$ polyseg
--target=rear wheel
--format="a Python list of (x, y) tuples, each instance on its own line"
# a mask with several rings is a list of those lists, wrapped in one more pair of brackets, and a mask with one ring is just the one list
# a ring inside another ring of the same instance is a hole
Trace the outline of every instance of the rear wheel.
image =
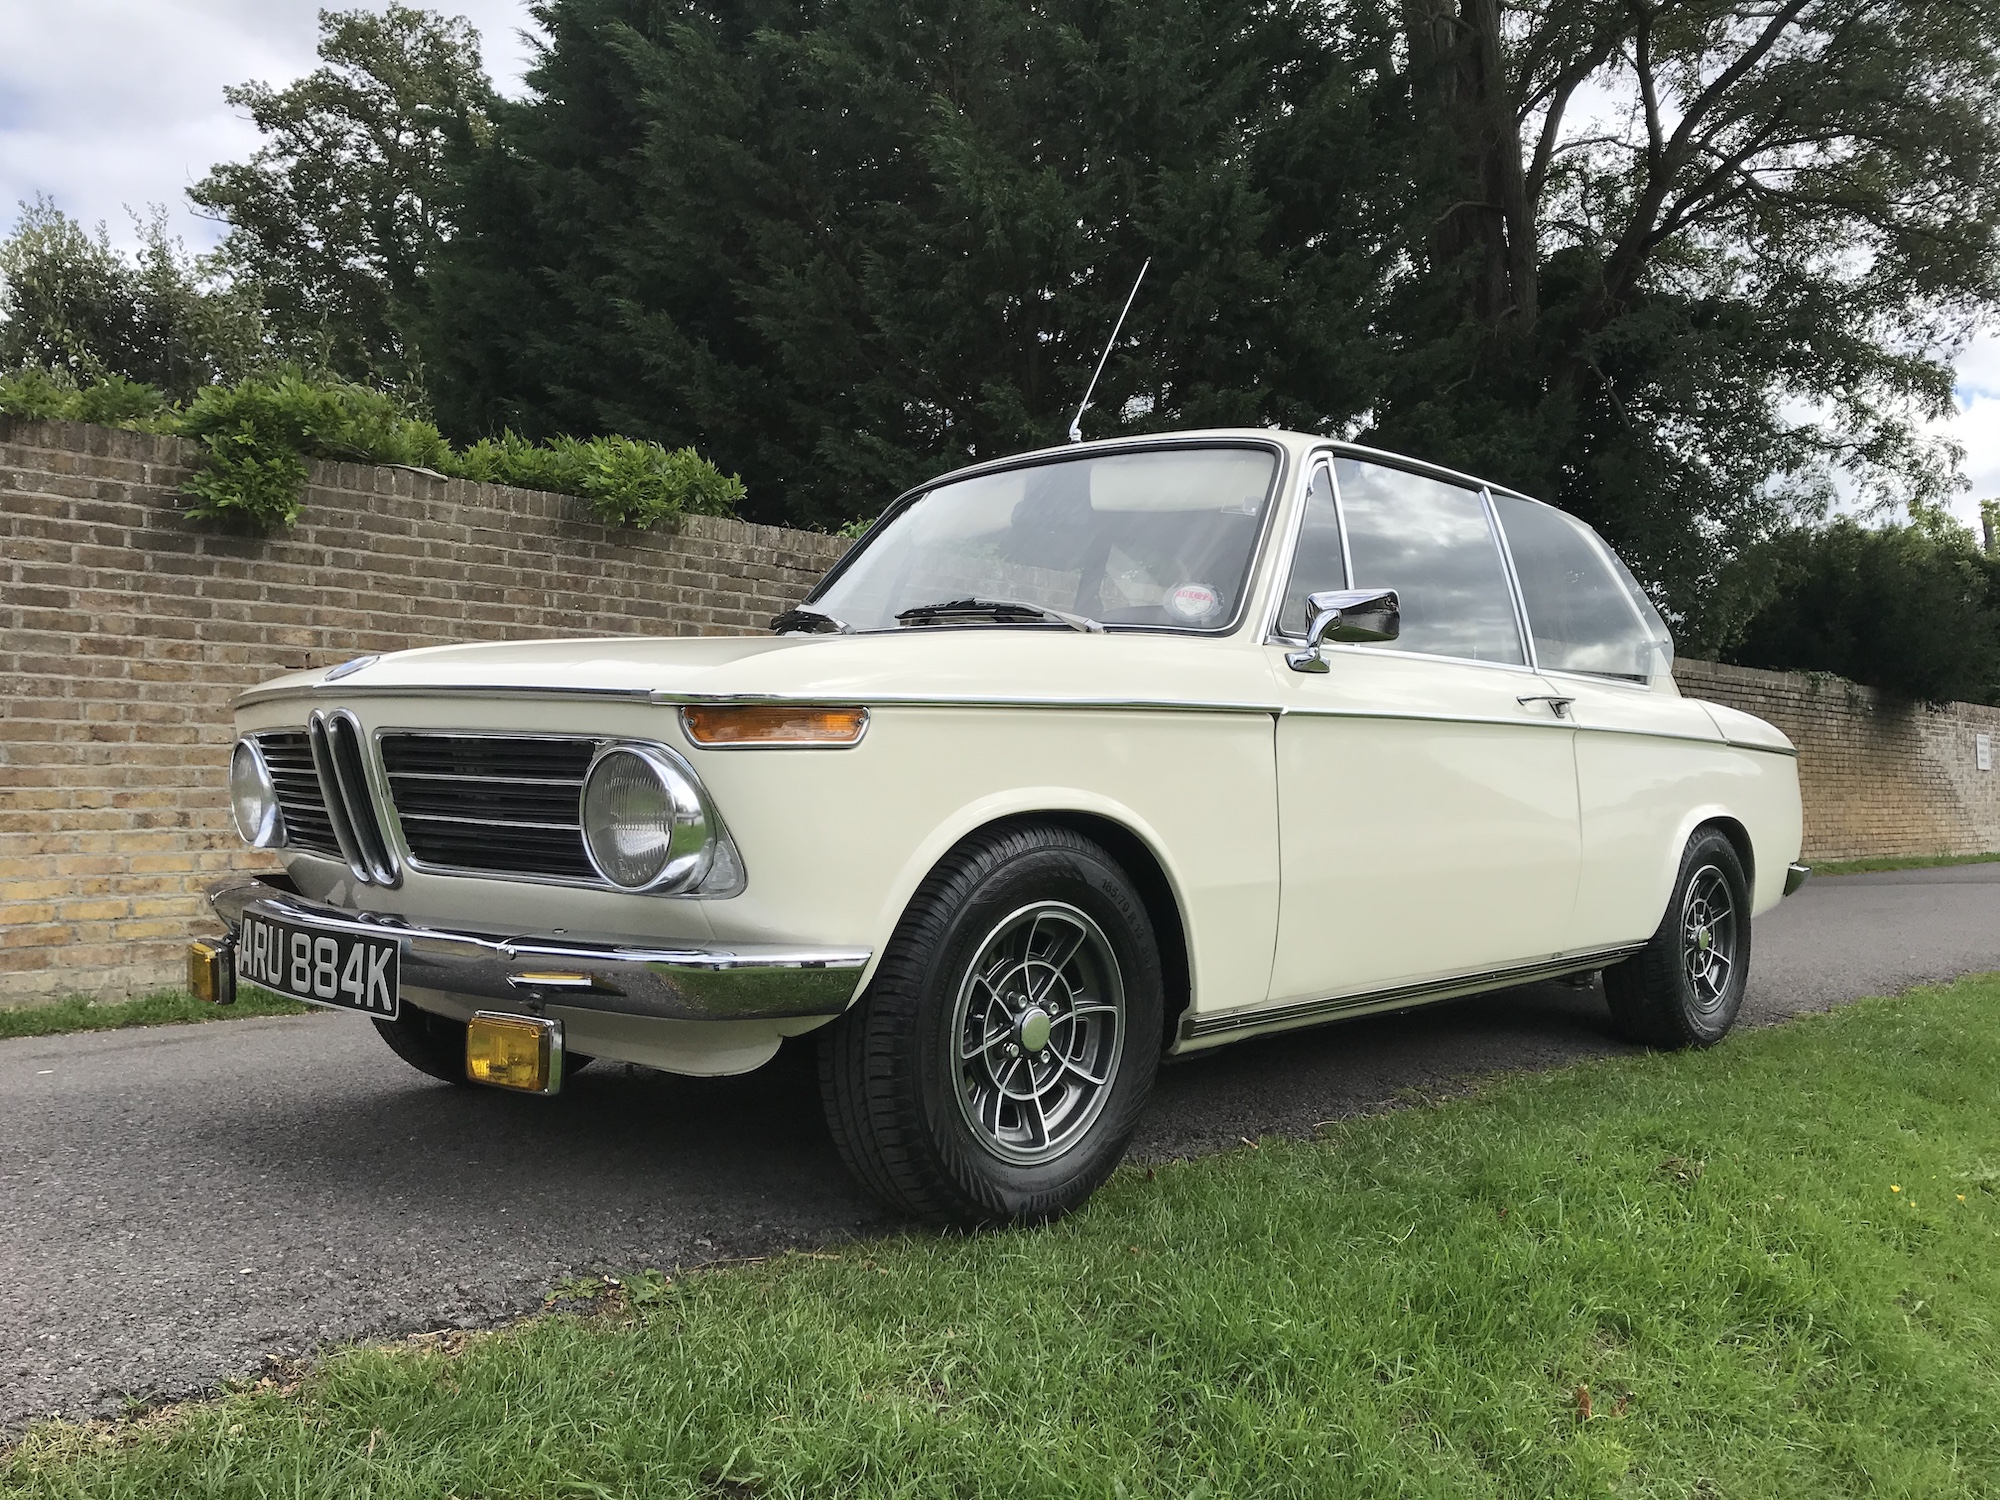
[(1083, 1203), (1121, 1159), (1157, 1071), (1163, 1010), (1160, 957), (1143, 902), (1124, 871), (1102, 846), (1066, 828), (1030, 824), (976, 834), (944, 860), (917, 892), (863, 1000), (820, 1034), (820, 1075), (829, 1124), (843, 1158), (861, 1181), (891, 1205), (921, 1217), (960, 1224), (1047, 1221)]
[(1703, 1047), (1717, 1044), (1733, 1026), (1744, 998), (1751, 947), (1749, 886), (1733, 843), (1716, 828), (1698, 830), (1687, 846), (1667, 911), (1658, 930), (1637, 955), (1604, 971), (1605, 990), (1614, 1021), (1629, 1039), (1662, 1048)]

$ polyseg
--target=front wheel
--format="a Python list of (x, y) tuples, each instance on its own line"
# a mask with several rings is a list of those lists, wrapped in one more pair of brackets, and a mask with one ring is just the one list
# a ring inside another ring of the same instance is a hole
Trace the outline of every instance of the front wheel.
[(1663, 1048), (1706, 1047), (1721, 1041), (1734, 1023), (1745, 995), (1751, 943), (1749, 887), (1732, 841), (1715, 828), (1698, 829), (1685, 850), (1668, 909), (1658, 930), (1637, 955), (1603, 971), (1607, 998), (1617, 1028), (1632, 1041)]
[(846, 1163), (862, 1182), (892, 1206), (930, 1220), (961, 1224), (1045, 1221), (1079, 1206), (1116, 1168), (1149, 1095), (1160, 1050), (1164, 987), (1157, 944), (1141, 898), (1123, 868), (1096, 842), (1065, 828), (1025, 823), (976, 834), (947, 856), (919, 889), (862, 1001), (820, 1035), (820, 1077), (830, 1129)]

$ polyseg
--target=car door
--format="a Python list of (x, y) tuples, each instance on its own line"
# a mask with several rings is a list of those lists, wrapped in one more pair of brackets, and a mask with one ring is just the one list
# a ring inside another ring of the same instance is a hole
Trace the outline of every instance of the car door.
[(1521, 591), (1536, 661), (1559, 692), (1573, 700), (1581, 833), (1581, 883), (1567, 945), (1585, 950), (1642, 941), (1660, 921), (1689, 811), (1710, 796), (1720, 757), (1702, 754), (1703, 744), (1720, 746), (1721, 732), (1698, 702), (1681, 697), (1671, 678), (1672, 643), (1666, 627), (1615, 554), (1586, 526), (1555, 507), (1499, 492), (1491, 496)]
[[(1312, 471), (1274, 640), (1266, 645), (1283, 710), (1276, 727), (1280, 812), (1281, 893), (1271, 999), (1280, 1003), (1372, 993), (1544, 961), (1560, 950), (1570, 926), (1579, 867), (1579, 831), (1572, 730), (1548, 700), (1559, 694), (1528, 667), (1517, 606), (1486, 497), (1481, 490), (1382, 464), (1335, 456)], [(1400, 591), (1401, 638), (1386, 644), (1327, 647), (1324, 674), (1293, 670), (1286, 659), (1304, 633), (1308, 592), (1375, 585)]]

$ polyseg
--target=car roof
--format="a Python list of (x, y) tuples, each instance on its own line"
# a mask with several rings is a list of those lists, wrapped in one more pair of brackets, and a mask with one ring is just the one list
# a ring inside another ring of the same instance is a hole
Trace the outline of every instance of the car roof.
[(1503, 485), (1426, 460), (1321, 435), (1276, 428), (1217, 428), (1163, 431), (1058, 445), (976, 462), (928, 479), (905, 492), (886, 510), (892, 510), (910, 496), (949, 483), (1022, 466), (1096, 455), (1193, 444), (1225, 444), (1248, 443), (1283, 449), (1294, 462), (1302, 462), (1314, 452), (1328, 451), (1385, 464), (1475, 488), (1481, 487), (1533, 503), (1544, 503)]

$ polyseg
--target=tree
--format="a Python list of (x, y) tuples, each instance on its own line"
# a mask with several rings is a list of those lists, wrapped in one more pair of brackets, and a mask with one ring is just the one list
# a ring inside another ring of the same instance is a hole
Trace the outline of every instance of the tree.
[(470, 23), (392, 3), (384, 13), (322, 11), (318, 69), (282, 90), (257, 82), (225, 90), (229, 102), (246, 110), (268, 142), (247, 162), (219, 165), (189, 192), (196, 206), (230, 225), (222, 255), (242, 275), (262, 286), (270, 328), (289, 354), (347, 377), (420, 392), (422, 360), (411, 335), (423, 303), (424, 274), (451, 231), (452, 188), (445, 161), (448, 144), (482, 137), (493, 98)]
[(1394, 156), (1370, 135), (1365, 72), (1386, 66), (1390, 34), (1348, 22), (1339, 48), (1319, 6), (1300, 0), (944, 4), (853, 0), (809, 8), (775, 0), (699, 6), (634, 0), (554, 0), (535, 9), (548, 37), (528, 105), (500, 107), (494, 139), (465, 163), (465, 219), (432, 280), (431, 366), (441, 421), (465, 435), (511, 425), (531, 433), (614, 430), (697, 446), (746, 478), (754, 514), (821, 526), (872, 513), (901, 487), (956, 461), (1059, 440), (1142, 260), (1154, 267), (1085, 425), (1094, 433), (1213, 422), (1335, 426), (1366, 407), (1371, 366), (1336, 354), (1363, 346), (1392, 250), (1375, 231)]
[(430, 290), (440, 416), (457, 430), (623, 430), (702, 446), (745, 474), (762, 516), (820, 524), (871, 511), (897, 486), (963, 458), (1057, 439), (1139, 262), (1155, 263), (1090, 424), (1094, 433), (1215, 422), (1269, 422), (1349, 434), (1484, 473), (1565, 505), (1601, 527), (1629, 554), (1696, 647), (1721, 639), (1711, 602), (1727, 560), (1850, 482), (1881, 504), (1927, 503), (1953, 482), (1953, 456), (1920, 433), (1947, 394), (1952, 341), (2000, 301), (2000, 12), (1971, 0), (1078, 0), (892, 4), (884, 0), (546, 0), (534, 11), (548, 38), (529, 102), (497, 111), (493, 140), (463, 155), (465, 233), (442, 250)]
[(1779, 522), (1790, 504), (1822, 505), (1840, 468), (1874, 501), (1923, 505), (1953, 483), (1955, 454), (1918, 436), (1921, 419), (1946, 407), (1954, 343), (2000, 296), (2000, 14), (1974, 0), (1408, 0), (1410, 108), (1442, 172), (1411, 203), (1412, 270), (1388, 319), (1400, 347), (1376, 412), (1382, 437), (1490, 473), (1567, 504), (1608, 531), (1666, 591), (1694, 639), (1715, 637), (1703, 603), (1726, 558)]
[(73, 388), (113, 377), (147, 384), (176, 399), (186, 399), (211, 382), (238, 377), (257, 363), (263, 352), (262, 327), (253, 290), (229, 284), (167, 233), (163, 211), (136, 223), (140, 244), (133, 258), (113, 248), (102, 225), (93, 236), (45, 197), (23, 207), (12, 233), (0, 246), (0, 372), (28, 367), (46, 371)]
[(2000, 702), (2000, 560), (1985, 555), (1965, 529), (1933, 512), (1921, 510), (1914, 523), (1869, 527), (1845, 517), (1824, 528), (1790, 527), (1749, 550), (1732, 570), (1724, 591), (1750, 604), (1723, 655), (1738, 664), (1793, 670), (1823, 670), (1914, 700)]

